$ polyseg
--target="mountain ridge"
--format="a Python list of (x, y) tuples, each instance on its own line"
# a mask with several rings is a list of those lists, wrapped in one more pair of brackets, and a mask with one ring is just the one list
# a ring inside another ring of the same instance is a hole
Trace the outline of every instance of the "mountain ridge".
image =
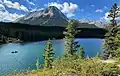
[[(50, 6), (50, 7), (39, 10), (36, 10), (31, 12), (25, 16), (20, 18), (16, 20), (15, 19), (15, 23), (19, 23), (32, 25), (43, 26), (55, 26), (66, 27), (66, 26), (68, 23), (68, 21), (71, 20), (67, 18), (58, 8), (54, 6)], [(86, 28), (105, 28), (103, 26), (104, 24), (102, 22), (93, 20), (88, 20), (84, 19), (86, 20), (78, 20), (79, 22), (79, 26), (77, 27)]]
[[(31, 12), (27, 15), (16, 20), (15, 21), (16, 23), (20, 23), (34, 25), (50, 26), (52, 25), (53, 26), (61, 26), (65, 27), (68, 22), (69, 19), (56, 7), (55, 6), (51, 6), (42, 10)], [(55, 22), (54, 23), (54, 24), (51, 23)]]

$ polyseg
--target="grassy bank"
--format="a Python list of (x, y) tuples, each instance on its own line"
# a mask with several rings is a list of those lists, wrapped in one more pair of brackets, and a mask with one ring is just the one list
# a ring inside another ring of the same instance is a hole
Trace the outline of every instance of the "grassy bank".
[(13, 74), (10, 76), (116, 76), (120, 75), (120, 58), (112, 59), (104, 61), (98, 58), (89, 58), (84, 60), (77, 58), (79, 59), (74, 59), (70, 58), (68, 59), (62, 58), (60, 58), (56, 60), (53, 63), (53, 68), (49, 70), (41, 69), (43, 70), (34, 70), (30, 72), (22, 73)]

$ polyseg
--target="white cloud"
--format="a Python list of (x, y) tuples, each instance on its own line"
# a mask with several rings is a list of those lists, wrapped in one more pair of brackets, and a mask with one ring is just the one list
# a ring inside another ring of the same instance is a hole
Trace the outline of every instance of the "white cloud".
[(0, 0), (0, 3), (3, 3), (2, 0)]
[[(58, 8), (60, 10), (65, 14), (68, 16), (66, 17), (71, 17), (76, 15), (74, 14), (78, 7), (78, 5), (76, 4), (64, 2), (65, 3), (61, 4), (55, 2), (51, 2), (50, 4), (49, 2), (47, 6), (54, 6)], [(46, 5), (45, 4), (45, 6), (46, 6)]]
[(104, 9), (107, 9), (106, 5), (105, 7), (104, 5)]
[(67, 13), (71, 12), (71, 13), (75, 12), (75, 11), (78, 7), (78, 5), (76, 4), (70, 3), (69, 5), (66, 1), (63, 5), (63, 10), (62, 11), (63, 13)]
[(0, 11), (5, 10), (6, 10), (4, 6), (5, 5), (0, 4)]
[(93, 7), (96, 5), (91, 5)]
[(4, 3), (7, 7), (17, 9), (19, 10), (19, 6), (20, 6), (18, 2), (11, 3), (13, 2), (5, 0), (4, 1)]
[(72, 13), (69, 13), (68, 12), (67, 17), (71, 17), (76, 15)]
[(45, 4), (45, 6), (54, 6), (58, 8), (59, 9), (63, 9), (63, 5), (55, 2), (50, 2), (52, 3), (48, 3), (48, 5)]
[(30, 0), (26, 0), (29, 4), (34, 5), (36, 5), (34, 3), (29, 1)]
[(21, 4), (20, 9), (26, 12), (29, 12), (29, 10), (27, 9), (28, 8), (23, 5), (22, 6)]
[(8, 6), (6, 7), (11, 8), (24, 11), (25, 12), (29, 12), (28, 8), (23, 5), (21, 5), (17, 2), (12, 2), (8, 0), (4, 0), (4, 2), (3, 2), (5, 6)]
[(83, 9), (79, 10), (82, 12), (85, 10)]
[(110, 21), (110, 18), (108, 18), (109, 12), (106, 12), (104, 16), (100, 18), (101, 21), (108, 22)]
[[(110, 18), (108, 18), (109, 12), (106, 12), (104, 16), (99, 19), (104, 20), (107, 22), (108, 22), (112, 19)], [(119, 17), (117, 18), (116, 19), (116, 20), (120, 20), (120, 17)], [(120, 14), (120, 11), (119, 12)]]
[(0, 11), (0, 21), (6, 21), (4, 20), (12, 21), (16, 20), (16, 19), (24, 16), (25, 15), (19, 14), (19, 15), (15, 13), (10, 13), (7, 11), (4, 12)]
[(45, 8), (35, 8), (30, 11), (30, 12), (39, 11), (43, 10)]
[(105, 20), (109, 20), (108, 16), (109, 14), (109, 12), (106, 12), (104, 18)]
[(23, 5), (21, 5), (17, 2), (12, 3), (11, 1), (6, 0), (2, 1), (4, 2), (0, 1), (1, 2), (3, 3), (0, 3), (0, 21), (12, 21), (16, 20), (16, 19), (21, 17), (24, 16), (23, 14), (11, 13), (10, 12), (6, 10), (5, 6), (9, 8), (11, 8), (16, 9), (21, 11), (21, 10), (26, 12), (30, 11)]
[(98, 9), (94, 12), (97, 12), (102, 13), (104, 11), (102, 9)]

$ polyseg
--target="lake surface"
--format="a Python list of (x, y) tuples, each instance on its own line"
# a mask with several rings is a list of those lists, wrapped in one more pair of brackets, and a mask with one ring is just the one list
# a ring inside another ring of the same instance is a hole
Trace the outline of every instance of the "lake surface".
[[(15, 44), (11, 43), (9, 44), (5, 44), (0, 46), (1, 47), (0, 50), (0, 74), (9, 73), (16, 71), (24, 71), (29, 68), (31, 71), (31, 69), (35, 69), (36, 67), (35, 68), (36, 59), (39, 58), (40, 62), (40, 64), (43, 64), (43, 57), (42, 57), (43, 55), (46, 42), (47, 41), (44, 41), (40, 42), (36, 42), (24, 44), (18, 44), (20, 43)], [(76, 41), (80, 41), (79, 42), (84, 48), (85, 52), (85, 56), (87, 56), (87, 55), (91, 57), (95, 56), (96, 54), (102, 50), (102, 39), (76, 39)], [(53, 47), (55, 54), (54, 58), (57, 58), (58, 56), (62, 56), (64, 52), (64, 41), (62, 40), (53, 40), (52, 43), (53, 43)], [(16, 51), (18, 52), (16, 53), (12, 53), (12, 52)]]

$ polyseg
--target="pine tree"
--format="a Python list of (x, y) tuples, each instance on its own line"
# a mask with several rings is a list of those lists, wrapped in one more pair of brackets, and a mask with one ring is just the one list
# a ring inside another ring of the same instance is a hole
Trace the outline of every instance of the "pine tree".
[(101, 55), (101, 57), (102, 59), (107, 60), (110, 54), (111, 53), (107, 50), (105, 48)]
[(72, 44), (73, 54), (76, 55), (77, 55), (78, 48), (81, 46), (78, 44), (78, 41), (74, 41)]
[(108, 58), (108, 59), (112, 59), (112, 54), (110, 54)]
[(79, 50), (80, 44), (78, 44), (78, 41), (74, 41), (72, 44), (73, 53), (72, 56), (73, 59), (77, 59), (78, 57), (77, 53), (79, 53), (77, 51)]
[(88, 60), (91, 58), (87, 55), (86, 58)]
[(65, 55), (66, 57), (73, 56), (76, 52), (77, 50), (76, 49), (79, 45), (76, 44), (79, 42), (74, 42), (76, 34), (80, 31), (76, 30), (77, 22), (76, 20), (71, 20), (68, 24), (65, 30), (67, 30), (62, 33), (65, 35), (64, 42), (65, 40)]
[(38, 70), (40, 67), (39, 59), (37, 59), (36, 62), (36, 69)]
[(118, 28), (119, 30), (119, 26), (117, 24), (117, 20), (116, 20), (119, 16), (120, 18), (120, 15), (118, 11), (120, 11), (120, 10), (117, 5), (116, 2), (112, 7), (110, 11), (109, 12), (108, 18), (112, 19), (110, 20), (111, 24), (107, 27), (108, 29), (108, 33), (106, 33), (105, 38), (105, 40), (104, 49), (109, 52), (109, 55), (113, 56), (111, 57), (115, 57), (118, 55), (116, 53), (118, 49), (120, 46), (120, 36)]
[(83, 47), (81, 45), (79, 53), (79, 57), (80, 59), (84, 59), (84, 55), (85, 53)]
[(100, 54), (101, 53), (97, 52), (96, 58), (100, 58)]
[(53, 56), (55, 53), (53, 52), (52, 41), (49, 39), (47, 42), (46, 46), (45, 47), (44, 60), (44, 68), (47, 69), (52, 69)]

